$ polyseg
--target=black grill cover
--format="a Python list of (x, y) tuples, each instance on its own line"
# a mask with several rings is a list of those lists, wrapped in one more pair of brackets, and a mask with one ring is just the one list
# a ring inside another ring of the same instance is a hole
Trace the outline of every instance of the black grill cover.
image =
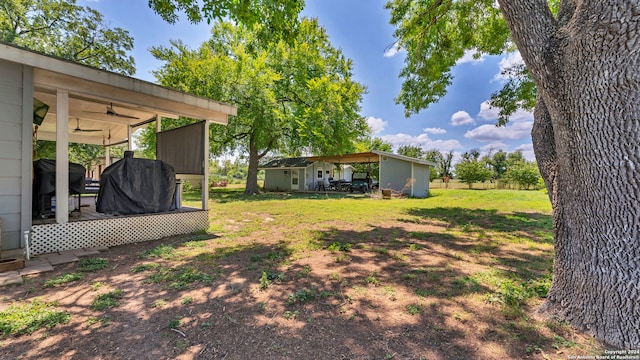
[[(56, 160), (40, 159), (33, 162), (34, 173), (33, 184), (33, 211), (37, 214), (41, 214), (45, 211), (50, 209), (50, 197), (55, 195), (56, 185)], [(85, 190), (85, 176), (86, 170), (82, 165), (74, 163), (69, 163), (69, 194), (82, 194)]]
[[(56, 189), (56, 161), (54, 160), (41, 159), (33, 162), (33, 189), (34, 195), (47, 195), (55, 193)], [(82, 194), (84, 191), (84, 175), (86, 172), (85, 167), (79, 164), (69, 163), (69, 194)]]
[[(33, 162), (34, 172), (34, 195), (46, 195), (55, 193), (56, 187), (56, 164), (55, 160), (41, 159)], [(69, 163), (69, 190), (70, 194), (79, 194), (84, 192), (85, 188), (85, 176), (86, 170), (82, 165), (74, 163)]]
[(176, 209), (174, 197), (176, 184), (175, 173), (173, 167), (161, 161), (135, 158), (125, 158), (111, 165), (104, 170), (100, 179), (100, 188), (97, 200), (96, 211), (104, 213), (125, 215), (164, 212)]

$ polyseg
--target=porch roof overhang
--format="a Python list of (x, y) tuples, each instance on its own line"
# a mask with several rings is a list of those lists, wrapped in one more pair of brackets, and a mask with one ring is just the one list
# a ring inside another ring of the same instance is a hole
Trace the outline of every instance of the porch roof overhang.
[[(69, 97), (68, 122), (69, 142), (96, 144), (114, 143), (125, 140), (130, 132), (154, 120), (158, 117), (175, 118), (182, 116), (199, 120), (205, 120), (210, 123), (227, 124), (229, 115), (237, 115), (237, 107), (235, 106), (169, 89), (156, 84), (115, 73), (79, 64), (12, 45), (0, 43), (0, 59), (33, 67), (34, 97), (48, 105), (49, 109), (46, 116), (38, 130), (38, 138), (45, 140), (56, 140), (56, 91), (62, 89), (68, 91)], [(78, 127), (84, 130), (98, 130), (96, 131), (76, 131)]]

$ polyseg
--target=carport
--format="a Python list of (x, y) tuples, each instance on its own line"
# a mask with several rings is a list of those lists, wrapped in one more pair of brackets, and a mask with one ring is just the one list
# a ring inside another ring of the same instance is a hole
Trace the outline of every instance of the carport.
[[(377, 150), (372, 151), (367, 152), (330, 156), (314, 156), (310, 157), (296, 158), (298, 164), (303, 159), (306, 167), (313, 167), (313, 164), (324, 164), (329, 163), (338, 165), (376, 163), (380, 165), (379, 182), (380, 189), (387, 189), (413, 197), (423, 198), (429, 195), (430, 166), (435, 167), (436, 164), (423, 159), (419, 159)], [(285, 165), (276, 168), (267, 166), (261, 168), (265, 168), (265, 190), (277, 190), (267, 187), (267, 178), (271, 175), (275, 175), (281, 172), (290, 171), (295, 168), (290, 168)], [(285, 164), (289, 164), (288, 159), (279, 159), (280, 163)]]

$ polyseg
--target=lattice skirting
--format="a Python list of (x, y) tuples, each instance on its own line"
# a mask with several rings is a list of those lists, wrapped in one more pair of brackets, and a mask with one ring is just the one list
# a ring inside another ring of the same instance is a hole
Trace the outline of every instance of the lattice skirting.
[(31, 229), (30, 254), (35, 255), (84, 248), (103, 246), (109, 247), (123, 244), (140, 242), (158, 239), (164, 237), (194, 232), (208, 229), (208, 211), (203, 210), (184, 212), (155, 214), (73, 222), (62, 224), (33, 225)]

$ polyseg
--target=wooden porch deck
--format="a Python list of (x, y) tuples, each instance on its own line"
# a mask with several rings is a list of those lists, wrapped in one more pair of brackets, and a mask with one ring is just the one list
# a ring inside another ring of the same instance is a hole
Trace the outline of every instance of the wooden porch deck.
[[(143, 216), (148, 214), (118, 215), (100, 213), (96, 211), (96, 203), (97, 197), (92, 195), (81, 196), (81, 202), (80, 211), (76, 210), (70, 213), (69, 218), (69, 222), (76, 222), (81, 221), (96, 220), (128, 217), (133, 216)], [(32, 219), (32, 225), (56, 224), (55, 214), (46, 218), (37, 217)], [(201, 211), (201, 209), (182, 206), (180, 209), (168, 212), (171, 213), (189, 212), (196, 211)]]

